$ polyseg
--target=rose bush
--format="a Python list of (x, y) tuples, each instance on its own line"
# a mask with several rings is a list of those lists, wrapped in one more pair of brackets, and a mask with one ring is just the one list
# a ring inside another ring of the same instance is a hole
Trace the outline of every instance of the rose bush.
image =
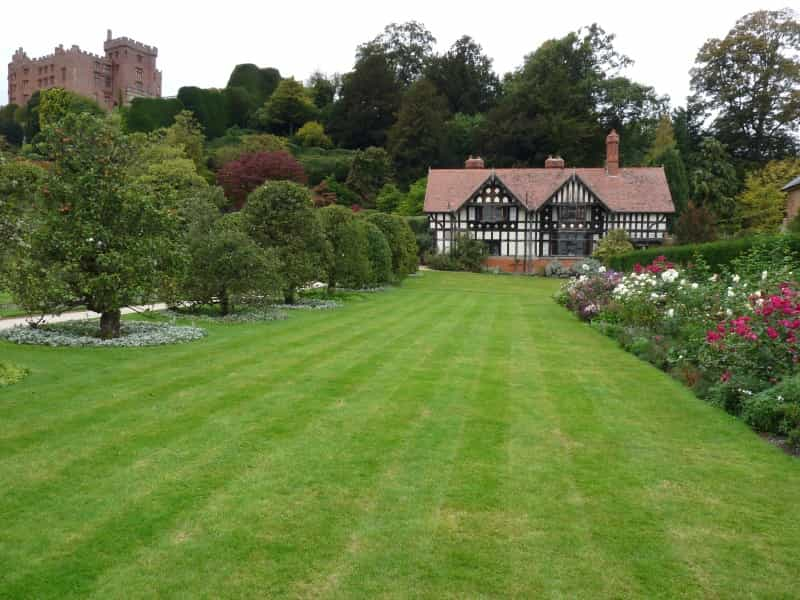
[[(635, 265), (631, 273), (620, 274), (603, 268), (584, 270), (562, 286), (558, 300), (576, 315), (619, 341), (624, 348), (666, 370), (694, 389), (697, 394), (735, 414), (741, 414), (749, 399), (800, 373), (800, 290), (795, 273), (799, 259), (786, 244), (773, 239), (755, 245), (748, 253), (733, 261), (730, 268), (714, 274), (699, 255), (688, 267), (678, 267), (661, 255), (646, 265)], [(772, 433), (786, 433), (787, 429), (774, 427)]]

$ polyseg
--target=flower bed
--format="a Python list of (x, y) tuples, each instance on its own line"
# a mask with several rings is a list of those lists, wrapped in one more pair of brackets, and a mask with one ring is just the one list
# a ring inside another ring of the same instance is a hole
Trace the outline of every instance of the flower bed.
[(301, 298), (294, 304), (280, 304), (273, 306), (278, 309), (293, 310), (325, 310), (338, 308), (344, 305), (340, 302), (335, 300), (330, 300), (314, 298)]
[(212, 312), (203, 310), (195, 310), (191, 308), (176, 310), (166, 310), (161, 313), (171, 318), (188, 319), (194, 321), (213, 323), (246, 323), (263, 322), (284, 320), (288, 317), (285, 312), (269, 308), (261, 309), (248, 309), (238, 310), (232, 313), (226, 315), (222, 315), (217, 311)]
[(121, 336), (113, 339), (103, 339), (99, 337), (99, 328), (96, 321), (72, 321), (33, 327), (24, 325), (0, 331), (0, 338), (18, 344), (43, 345), (57, 347), (88, 347), (92, 346), (111, 347), (140, 347), (190, 342), (206, 336), (205, 330), (196, 327), (178, 326), (170, 324), (139, 321), (122, 321)]
[[(604, 333), (618, 340), (625, 349), (667, 371), (690, 387), (701, 397), (743, 418), (759, 431), (787, 436), (793, 448), (800, 449), (800, 289), (794, 270), (800, 262), (787, 242), (765, 239), (718, 273), (712, 273), (700, 255), (688, 267), (681, 267), (660, 256), (647, 265), (635, 264), (631, 273), (620, 273), (605, 269), (588, 269), (562, 286), (557, 299), (566, 307)], [(778, 392), (780, 385), (789, 391)]]

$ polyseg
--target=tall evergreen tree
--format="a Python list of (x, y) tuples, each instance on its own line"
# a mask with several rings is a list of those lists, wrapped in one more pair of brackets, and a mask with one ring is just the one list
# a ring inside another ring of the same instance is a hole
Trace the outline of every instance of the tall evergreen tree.
[(424, 175), (429, 167), (438, 165), (442, 157), (446, 133), (445, 124), (449, 117), (446, 100), (437, 91), (436, 87), (425, 78), (414, 83), (404, 95), (397, 121), (389, 131), (388, 146), (394, 161), (400, 182), (409, 182)]
[(394, 70), (384, 53), (371, 53), (357, 62), (353, 71), (343, 76), (341, 96), (333, 107), (328, 128), (335, 141), (342, 146), (349, 148), (365, 148), (371, 146), (385, 146), (387, 133), (394, 121), (400, 98), (400, 87), (396, 80)]
[(470, 37), (465, 35), (454, 43), (446, 53), (432, 59), (425, 73), (426, 78), (430, 80), (447, 100), (451, 113), (462, 113), (469, 115), (485, 112), (494, 106), (501, 91), (500, 80), (492, 69), (492, 60), (483, 53), (481, 46)]
[(656, 132), (654, 142), (647, 154), (647, 163), (654, 166), (663, 166), (676, 211), (676, 217), (680, 215), (687, 206), (689, 199), (689, 183), (685, 165), (676, 144), (673, 128), (669, 117), (664, 115), (659, 122)]

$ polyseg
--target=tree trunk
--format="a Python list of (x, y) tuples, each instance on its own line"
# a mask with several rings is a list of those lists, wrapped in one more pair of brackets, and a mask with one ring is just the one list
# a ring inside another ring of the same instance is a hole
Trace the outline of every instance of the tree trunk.
[(289, 288), (284, 291), (284, 299), (286, 304), (295, 304), (296, 300), (295, 295), (295, 288)]
[(222, 290), (219, 295), (220, 299), (220, 311), (222, 316), (228, 315), (231, 310), (231, 305), (229, 296), (225, 290)]
[(120, 336), (121, 318), (121, 313), (119, 309), (116, 310), (101, 312), (100, 325), (100, 334), (101, 338), (106, 339), (116, 338)]

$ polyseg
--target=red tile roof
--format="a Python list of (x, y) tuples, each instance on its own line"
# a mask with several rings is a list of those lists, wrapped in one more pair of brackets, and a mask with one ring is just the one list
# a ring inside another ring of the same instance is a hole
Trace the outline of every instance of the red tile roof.
[(426, 212), (448, 212), (456, 210), (470, 198), (493, 173), (529, 210), (535, 210), (542, 206), (561, 185), (575, 174), (612, 212), (653, 212), (674, 213), (674, 207), (663, 168), (659, 167), (620, 168), (618, 176), (608, 176), (604, 168), (574, 168), (554, 169), (530, 168), (508, 169), (436, 169), (429, 172), (424, 208)]

